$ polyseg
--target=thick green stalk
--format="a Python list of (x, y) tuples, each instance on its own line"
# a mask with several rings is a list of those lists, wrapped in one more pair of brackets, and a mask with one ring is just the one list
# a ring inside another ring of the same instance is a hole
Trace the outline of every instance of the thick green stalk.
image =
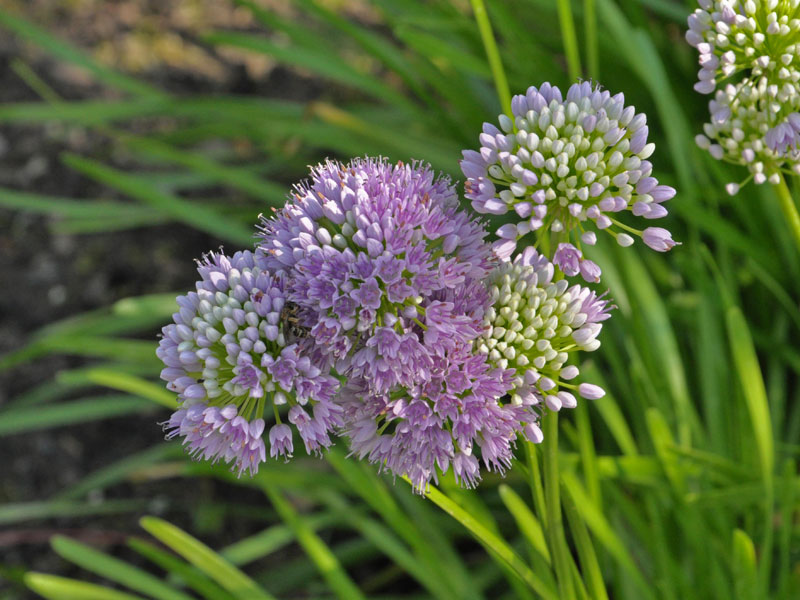
[(511, 117), (511, 95), (507, 79), (486, 8), (483, 0), (471, 0), (473, 11), (480, 33), (494, 81), (503, 112)]
[(778, 185), (774, 186), (778, 196), (782, 210), (798, 250), (800, 252), (800, 215), (783, 175), (782, 174)]
[(547, 537), (557, 576), (560, 598), (575, 598), (574, 592), (571, 566), (572, 558), (567, 547), (564, 532), (560, 496), (560, 481), (558, 459), (558, 414), (547, 410), (543, 419), (544, 431), (544, 439), (543, 443), (544, 457), (543, 470), (547, 517)]
[(558, 0), (558, 10), (562, 36), (562, 40), (567, 61), (568, 71), (570, 79), (573, 82), (581, 77), (581, 66), (574, 20), (572, 14), (570, 0)]

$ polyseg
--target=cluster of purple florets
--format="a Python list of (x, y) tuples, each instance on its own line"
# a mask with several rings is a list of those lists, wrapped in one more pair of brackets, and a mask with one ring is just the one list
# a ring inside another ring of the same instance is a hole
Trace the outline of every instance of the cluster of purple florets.
[[(605, 394), (596, 384), (572, 382), (579, 374), (576, 352), (597, 350), (599, 331), (611, 308), (605, 296), (562, 278), (580, 273), (594, 283), (601, 273), (576, 248), (559, 246), (552, 261), (531, 247), (512, 257), (526, 227), (514, 225), (513, 245), (492, 245), (484, 222), (462, 209), (454, 186), (423, 163), (405, 164), (367, 158), (344, 163), (329, 161), (312, 168), (309, 179), (297, 185), (284, 208), (261, 222), (254, 251), (209, 255), (200, 263), (197, 290), (178, 298), (179, 310), (164, 330), (157, 354), (166, 365), (161, 374), (180, 401), (177, 410), (164, 425), (170, 438), (180, 436), (192, 457), (229, 463), (236, 472), (255, 474), (266, 456), (291, 458), (298, 435), (308, 453), (322, 453), (338, 435), (347, 439), (351, 454), (407, 479), (419, 493), (451, 468), (457, 481), (468, 488), (478, 484), (484, 471), (504, 472), (510, 467), (517, 440), (543, 441), (540, 420), (544, 411), (575, 407), (577, 395), (593, 400)], [(543, 172), (534, 176), (511, 165), (505, 181), (518, 176), (536, 191), (511, 183), (514, 196), (500, 195), (520, 215), (534, 214), (553, 231), (590, 221), (603, 230), (606, 192), (585, 194), (564, 169), (617, 169), (614, 183), (600, 172), (598, 182), (634, 213), (655, 210), (673, 191), (656, 185), (645, 157), (652, 151), (638, 132), (645, 123), (605, 94), (596, 108), (576, 97), (580, 111), (595, 110), (597, 121), (585, 130), (609, 132), (609, 119), (618, 119), (606, 158), (612, 167), (597, 162), (599, 143), (576, 145), (584, 156), (576, 165), (559, 159), (558, 177), (575, 187), (580, 210), (568, 208), (545, 189), (564, 190)], [(498, 203), (486, 195), (491, 187), (472, 181), (472, 191), (482, 186), (479, 208)], [(555, 152), (565, 143), (552, 138), (541, 146)], [(673, 244), (667, 235), (657, 250)], [(620, 161), (613, 148), (628, 154)], [(481, 169), (469, 167), (469, 178)], [(485, 159), (503, 158), (496, 152)]]

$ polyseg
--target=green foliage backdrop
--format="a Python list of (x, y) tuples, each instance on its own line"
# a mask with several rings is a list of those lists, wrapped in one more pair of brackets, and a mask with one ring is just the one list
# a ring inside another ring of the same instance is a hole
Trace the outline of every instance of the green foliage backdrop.
[[(363, 24), (316, 0), (295, 0), (290, 20), (247, 0), (236, 0), (262, 23), (259, 32), (213, 31), (203, 42), (267, 55), (331, 86), (317, 101), (303, 103), (248, 96), (176, 96), (106, 67), (33, 24), (0, 8), (0, 27), (63, 61), (85, 68), (100, 85), (118, 92), (114, 100), (65, 101), (49, 95), (33, 72), (28, 82), (42, 91), (42, 102), (0, 105), (0, 123), (60, 123), (96, 131), (129, 159), (124, 168), (106, 157), (63, 155), (64, 164), (111, 191), (102, 199), (65, 199), (0, 188), (0, 206), (59, 217), (52, 227), (79, 234), (182, 223), (231, 246), (250, 246), (256, 216), (284, 203), (289, 186), (320, 158), (379, 154), (398, 160), (422, 159), (458, 179), (460, 150), (476, 147), (481, 124), (502, 112), (492, 75), (501, 59), (513, 94), (546, 80), (563, 87), (580, 77), (595, 79), (648, 114), (657, 178), (678, 189), (669, 226), (683, 245), (665, 256), (601, 243), (594, 249), (617, 308), (587, 374), (610, 394), (561, 418), (558, 457), (520, 446), (517, 464), (506, 479), (487, 479), (476, 493), (463, 491), (447, 480), (425, 500), (412, 496), (408, 484), (377, 475), (373, 468), (347, 460), (341, 444), (322, 461), (268, 462), (253, 481), (183, 458), (178, 443), (165, 443), (102, 468), (52, 498), (0, 507), (0, 523), (141, 511), (138, 499), (90, 503), (86, 495), (150, 473), (184, 478), (188, 487), (207, 477), (263, 491), (261, 511), (270, 521), (266, 528), (216, 553), (169, 523), (145, 517), (142, 535), (131, 539), (126, 557), (139, 556), (155, 567), (146, 571), (67, 538), (54, 538), (52, 551), (85, 570), (84, 582), (30, 572), (23, 582), (46, 598), (396, 598), (788, 599), (800, 597), (800, 402), (800, 263), (772, 188), (751, 185), (731, 199), (722, 186), (740, 175), (698, 149), (692, 139), (707, 116), (706, 99), (693, 92), (697, 56), (682, 38), (692, 3), (667, 0), (490, 0), (486, 6), (494, 31), (479, 30), (469, 4), (439, 0), (371, 0), (377, 23)], [(0, 437), (133, 413), (151, 414), (154, 423), (165, 418), (174, 400), (157, 379), (154, 334), (173, 312), (174, 294), (142, 296), (47, 326), (14, 352), (0, 357), (3, 371), (59, 353), (86, 356), (86, 366), (60, 373), (0, 407)], [(246, 141), (256, 151), (244, 162), (233, 153), (210, 155), (204, 148), (208, 140)], [(132, 122), (155, 117), (169, 120), (171, 127), (133, 134)], [(500, 53), (487, 59), (481, 34), (496, 37)], [(563, 520), (566, 538), (556, 542), (554, 514)], [(560, 481), (545, 496), (540, 474)], [(11, 598), (22, 589), (19, 581), (0, 597)]]

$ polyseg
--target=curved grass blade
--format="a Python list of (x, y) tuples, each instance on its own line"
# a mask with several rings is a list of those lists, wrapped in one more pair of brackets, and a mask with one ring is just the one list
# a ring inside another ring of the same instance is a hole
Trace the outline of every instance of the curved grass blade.
[(177, 590), (150, 574), (123, 561), (112, 557), (91, 547), (66, 537), (56, 536), (51, 540), (51, 544), (56, 553), (65, 559), (97, 575), (158, 600), (192, 600), (189, 596)]
[(41, 596), (49, 600), (143, 600), (140, 596), (133, 595), (102, 586), (72, 579), (35, 572), (29, 572), (24, 577), (25, 584), (32, 590)]
[(88, 71), (99, 81), (109, 86), (134, 95), (155, 98), (167, 97), (165, 93), (143, 82), (118, 72), (95, 61), (73, 46), (54, 37), (51, 33), (40, 28), (28, 21), (0, 8), (0, 25), (42, 48), (59, 60), (72, 63)]
[(64, 154), (63, 159), (65, 164), (91, 178), (153, 207), (179, 221), (223, 239), (242, 244), (252, 244), (254, 232), (239, 222), (228, 219), (215, 210), (194, 202), (188, 201), (168, 193), (155, 186), (149, 184), (140, 178), (118, 170), (98, 162), (71, 154)]
[(300, 544), (317, 567), (336, 595), (342, 600), (365, 600), (364, 596), (343, 568), (334, 554), (312, 529), (303, 518), (298, 515), (281, 493), (268, 486), (263, 486), (264, 491), (283, 520), (292, 531)]
[(500, 537), (487, 529), (471, 515), (442, 493), (437, 488), (430, 486), (425, 495), (439, 507), (465, 527), (490, 553), (508, 566), (516, 575), (545, 600), (558, 600), (558, 593), (552, 588), (544, 583), (527, 565), (521, 557)]
[(157, 539), (190, 562), (236, 597), (242, 600), (273, 600), (273, 598), (249, 577), (203, 543), (170, 523), (154, 517), (143, 517), (140, 521), (141, 526)]

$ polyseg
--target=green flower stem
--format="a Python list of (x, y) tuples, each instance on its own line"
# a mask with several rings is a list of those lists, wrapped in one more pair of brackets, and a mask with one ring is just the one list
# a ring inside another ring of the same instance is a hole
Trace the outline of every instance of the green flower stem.
[(543, 420), (544, 442), (543, 440), (544, 460), (543, 468), (546, 505), (546, 524), (547, 536), (557, 576), (560, 598), (575, 598), (572, 577), (571, 565), (572, 561), (565, 539), (561, 509), (560, 490), (560, 481), (558, 459), (558, 414), (552, 411), (546, 411)]
[(779, 184), (775, 186), (776, 191), (784, 214), (798, 250), (800, 252), (800, 215), (787, 184), (785, 178), (781, 175)]
[(503, 112), (511, 117), (511, 95), (507, 79), (486, 8), (483, 0), (471, 0), (473, 11), (479, 30), (493, 77), (498, 96)]
[(572, 10), (570, 4), (570, 0), (558, 0), (558, 11), (564, 49), (567, 61), (568, 71), (571, 82), (577, 81), (581, 76), (581, 66), (574, 20), (573, 21)]

